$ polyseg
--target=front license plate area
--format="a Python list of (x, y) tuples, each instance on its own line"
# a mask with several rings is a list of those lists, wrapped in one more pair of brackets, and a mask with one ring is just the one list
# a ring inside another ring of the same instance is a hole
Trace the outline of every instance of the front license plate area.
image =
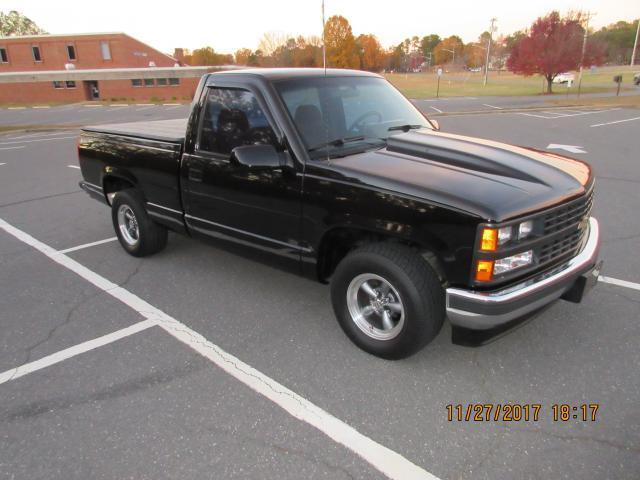
[(603, 262), (601, 260), (590, 270), (577, 278), (574, 284), (561, 298), (574, 303), (580, 303), (585, 295), (593, 288), (597, 282), (601, 271)]

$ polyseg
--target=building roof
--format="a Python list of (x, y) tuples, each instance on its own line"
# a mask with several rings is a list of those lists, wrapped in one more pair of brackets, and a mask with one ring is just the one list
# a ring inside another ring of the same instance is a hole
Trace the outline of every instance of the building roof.
[(225, 69), (238, 69), (233, 65), (226, 66), (206, 66), (184, 67), (152, 67), (130, 68), (88, 69), (59, 70), (39, 71), (7, 72), (0, 73), (0, 84), (5, 83), (39, 82), (62, 81), (103, 80), (158, 78), (196, 78), (214, 70)]
[(123, 35), (127, 35), (123, 32), (98, 32), (90, 33), (79, 33), (57, 34), (48, 34), (28, 35), (8, 36), (4, 36), (0, 35), (0, 41), (23, 40), (35, 39), (54, 38), (77, 37), (82, 36), (104, 36)]

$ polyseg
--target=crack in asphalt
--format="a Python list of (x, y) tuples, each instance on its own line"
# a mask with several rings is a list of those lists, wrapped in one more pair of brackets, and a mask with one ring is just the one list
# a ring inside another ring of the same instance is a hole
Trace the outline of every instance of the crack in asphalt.
[[(73, 314), (84, 304), (91, 299), (101, 295), (103, 291), (98, 291), (89, 295), (85, 295), (69, 309), (64, 320), (50, 329), (44, 338), (33, 344), (22, 349), (26, 352), (26, 358), (22, 365), (27, 364), (31, 361), (34, 350), (51, 340), (57, 331), (72, 322)], [(12, 380), (19, 369), (17, 367), (9, 380)]]
[[(227, 428), (216, 426), (210, 426), (205, 428), (208, 431), (228, 437), (235, 440), (244, 441), (259, 446), (268, 448), (286, 454), (290, 454), (303, 459), (311, 463), (319, 466), (323, 466), (329, 469), (338, 472), (342, 472), (348, 479), (355, 480), (355, 477), (344, 467), (330, 462), (323, 458), (317, 458), (311, 453), (304, 450), (289, 447), (281, 445), (253, 436), (240, 434)], [(191, 433), (199, 433), (195, 429), (187, 427), (186, 429)]]
[(12, 206), (19, 205), (26, 203), (53, 198), (78, 193), (83, 191), (81, 190), (75, 190), (73, 191), (55, 194), (39, 197), (13, 202), (0, 205), (0, 209), (1, 208)]
[(593, 442), (620, 450), (622, 450), (640, 453), (640, 446), (634, 445), (629, 445), (589, 435), (574, 435), (562, 434), (549, 431), (542, 428), (525, 428), (511, 427), (512, 430), (520, 432), (540, 434), (547, 437), (568, 441)]
[(169, 383), (175, 380), (192, 374), (205, 368), (206, 364), (202, 362), (190, 362), (185, 365), (139, 377), (133, 378), (117, 384), (111, 384), (95, 392), (78, 395), (71, 395), (55, 397), (50, 399), (28, 403), (22, 403), (18, 406), (0, 415), (0, 420), (8, 422), (33, 418), (57, 410), (63, 410), (85, 404), (92, 404), (96, 402), (124, 397), (140, 391), (163, 384)]

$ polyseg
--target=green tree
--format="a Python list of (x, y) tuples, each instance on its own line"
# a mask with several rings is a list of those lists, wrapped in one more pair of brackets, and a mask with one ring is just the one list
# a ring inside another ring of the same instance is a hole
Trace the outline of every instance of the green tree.
[[(433, 51), (436, 46), (441, 42), (440, 36), (435, 34), (432, 34), (422, 37), (420, 43), (422, 54), (426, 59), (433, 55)], [(431, 59), (431, 63), (433, 64), (433, 59)]]
[(342, 68), (359, 68), (359, 59), (356, 50), (355, 39), (350, 25), (347, 19), (342, 16), (337, 15), (331, 17), (326, 21), (324, 29), (324, 36), (326, 48), (327, 66)]
[(27, 17), (16, 11), (13, 10), (6, 14), (0, 11), (0, 36), (18, 36), (31, 35), (46, 34), (47, 32), (34, 23), (34, 22)]
[(621, 21), (603, 28), (592, 35), (592, 39), (600, 42), (605, 45), (605, 61), (609, 63), (623, 64), (621, 63), (629, 64), (631, 57), (639, 19), (632, 22)]

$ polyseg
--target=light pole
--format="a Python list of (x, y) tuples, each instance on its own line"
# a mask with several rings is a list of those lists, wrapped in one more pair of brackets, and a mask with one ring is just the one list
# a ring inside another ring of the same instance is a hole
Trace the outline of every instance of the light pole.
[(580, 97), (581, 89), (581, 85), (583, 70), (584, 59), (586, 51), (586, 47), (588, 34), (588, 26), (590, 18), (596, 14), (589, 12), (586, 15), (586, 22), (584, 30), (584, 34), (583, 41), (581, 58), (580, 65), (578, 85), (577, 94), (578, 99)]
[(452, 61), (452, 65), (455, 65), (455, 45), (454, 47), (451, 51), (451, 49), (447, 49), (443, 48), (442, 50), (444, 51), (451, 52), (453, 55)]
[(489, 32), (490, 36), (488, 40), (488, 45), (486, 51), (485, 73), (484, 75), (483, 86), (486, 86), (488, 79), (488, 74), (490, 54), (491, 47), (492, 41), (492, 35), (494, 31), (494, 24), (497, 19), (494, 16), (491, 20), (491, 23)]
[(640, 31), (640, 20), (639, 18), (638, 23), (637, 30), (634, 43), (631, 60), (630, 66), (634, 66), (636, 53)]

